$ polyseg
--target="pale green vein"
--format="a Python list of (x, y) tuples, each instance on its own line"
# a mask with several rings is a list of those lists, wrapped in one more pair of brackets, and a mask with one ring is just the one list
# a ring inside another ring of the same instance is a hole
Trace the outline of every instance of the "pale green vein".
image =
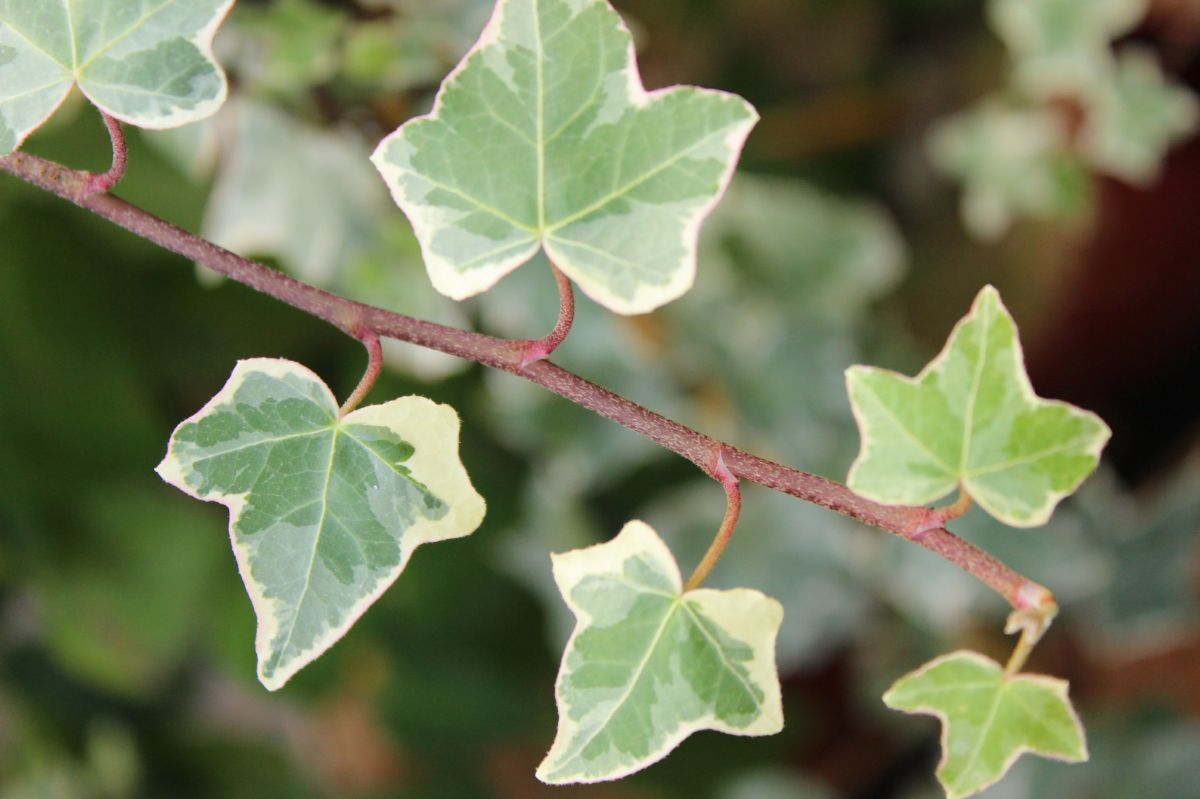
[(649, 170), (620, 188), (613, 191), (581, 210), (550, 226), (545, 231), (550, 234), (585, 218), (616, 200), (618, 200), (673, 166), (710, 142), (714, 139), (728, 135), (727, 130), (718, 130), (702, 137), (692, 144), (676, 153), (657, 166)]
[(255, 449), (284, 441), (307, 437), (316, 436), (326, 433), (333, 428), (318, 428), (314, 430), (274, 437), (268, 437), (260, 438), (250, 443), (240, 445), (217, 451), (190, 461), (192, 465), (205, 463), (217, 458), (222, 458), (234, 453), (249, 449)]
[(729, 661), (725, 650), (718, 641), (714, 639), (701, 619), (701, 615), (687, 602), (683, 600), (682, 605), (687, 613), (691, 616), (693, 622), (717, 654), (728, 673), (732, 674), (741, 685), (753, 702), (756, 709), (761, 711), (762, 705), (760, 697), (753, 686), (749, 683), (739, 668)]
[(480, 210), (490, 214), (531, 235), (536, 239), (540, 238), (540, 232), (535, 228), (528, 226), (496, 208), (454, 187), (429, 177), (426, 173), (413, 171), (412, 174), (435, 188), (442, 190), (467, 201)]
[(537, 201), (539, 217), (538, 228), (543, 231), (546, 227), (545, 210), (546, 180), (545, 145), (545, 62), (544, 43), (541, 36), (541, 10), (540, 5), (533, 10), (533, 19), (535, 46), (535, 70), (537, 101), (536, 132), (537, 144), (536, 150), (537, 162)]
[(166, 0), (162, 4), (144, 14), (125, 31), (110, 41), (103, 47), (89, 57), (88, 61), (79, 67), (77, 71), (81, 72), (87, 69), (93, 63), (135, 32), (151, 18), (170, 6), (176, 0)]
[(71, 4), (72, 0), (63, 0), (63, 4), (66, 17), (67, 26), (71, 42), (71, 56), (72, 58), (71, 69), (76, 71), (78, 67), (78, 44), (74, 26)]
[(935, 463), (946, 471), (948, 477), (955, 476), (955, 470), (944, 462), (944, 461), (925, 445), (923, 441), (912, 431), (907, 428), (892, 408), (882, 401), (879, 395), (865, 382), (860, 384), (863, 390), (871, 395), (876, 401), (876, 405), (894, 422), (896, 427), (920, 450), (927, 454)]
[(56, 65), (60, 66), (65, 68), (59, 58), (53, 55), (31, 39), (29, 35), (14, 26), (10, 20), (3, 20), (2, 24), (24, 41), (32, 48), (40, 53)]
[(280, 653), (280, 657), (285, 657), (294, 635), (295, 629), (311, 587), (311, 582), (321, 538), (325, 528), (325, 523), (329, 508), (329, 493), (332, 480), (337, 449), (338, 430), (335, 428), (330, 446), (330, 455), (321, 499), (322, 505), (322, 512), (316, 528), (316, 532), (312, 544), (312, 551), (298, 602), (290, 624), (288, 633), (284, 642), (276, 651)]
[(0, 97), (0, 103), (10, 103), (21, 98), (39, 93), (51, 88), (69, 84), (70, 80), (69, 76), (64, 77), (34, 89), (22, 92), (15, 95)]
[(674, 597), (674, 605), (665, 612), (664, 617), (650, 643), (645, 654), (638, 664), (620, 697), (616, 700), (603, 720), (585, 740), (573, 747), (572, 758), (577, 757), (594, 741), (604, 732), (618, 711), (622, 709), (643, 677), (647, 667), (662, 641), (664, 635), (679, 606), (679, 597)]
[(1035, 462), (1044, 458), (1060, 453), (1078, 449), (1080, 444), (1077, 439), (1069, 442), (1039, 451), (1031, 454), (1018, 456), (1004, 461), (980, 467), (971, 471), (965, 475), (965, 479), (976, 478)]
[(990, 322), (990, 306), (986, 304), (982, 310), (979, 330), (980, 340), (980, 351), (972, 385), (968, 396), (964, 422), (963, 439), (960, 454), (959, 474), (966, 473), (972, 436), (975, 423), (975, 410), (989, 351), (990, 339), (988, 334)]
[(996, 691), (987, 715), (980, 729), (980, 735), (968, 759), (959, 774), (959, 780), (954, 783), (956, 789), (961, 787), (964, 779), (968, 778), (984, 747), (990, 740), (991, 729), (1000, 706), (1005, 690), (1005, 686), (1000, 686)]

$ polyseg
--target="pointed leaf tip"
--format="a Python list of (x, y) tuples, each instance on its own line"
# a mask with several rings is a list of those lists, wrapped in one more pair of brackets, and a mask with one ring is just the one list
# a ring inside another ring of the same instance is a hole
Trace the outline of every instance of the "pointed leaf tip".
[(882, 697), (887, 707), (909, 713), (932, 715), (940, 720), (942, 756), (936, 773), (949, 799), (959, 799), (978, 793), (1002, 778), (1021, 755), (1027, 753), (1071, 763), (1086, 761), (1089, 757), (1082, 725), (1068, 697), (1067, 682), (1045, 676), (1021, 674), (1007, 677), (999, 664), (975, 652), (961, 651), (937, 658), (897, 681)]
[(1098, 416), (1065, 403), (1037, 398), (1029, 384), (1015, 324), (993, 286), (980, 291), (969, 314), (958, 323), (943, 350), (915, 379), (873, 367), (855, 366), (847, 370), (847, 386), (863, 443), (846, 482), (858, 494), (887, 504), (920, 505), (936, 501), (960, 486), (992, 516), (1011, 526), (1028, 527), (1046, 523), (1059, 500), (1073, 492), (1094, 469), (1111, 432)]
[(724, 191), (744, 141), (758, 115), (741, 97), (687, 86), (647, 93), (638, 76), (630, 34), (607, 0), (498, 0), (492, 19), (474, 47), (442, 84), (433, 112), (408, 122), (380, 144), (372, 159), (417, 232), (432, 283), (442, 293), (459, 300), (484, 291), (541, 250), (595, 301), (620, 314), (645, 313), (681, 295), (693, 284), (699, 225)]
[(655, 530), (634, 520), (609, 542), (553, 557), (555, 580), (578, 622), (565, 650), (556, 686), (559, 721), (555, 742), (536, 773), (539, 779), (553, 785), (618, 779), (660, 760), (693, 732), (708, 729), (739, 735), (770, 735), (782, 729), (782, 710), (774, 650), (783, 612), (776, 601), (750, 589), (684, 591), (677, 564)]
[(459, 420), (454, 410), (421, 397), (408, 397), (354, 411), (339, 420), (336, 400), (325, 384), (304, 366), (284, 360), (256, 359), (240, 362), (224, 387), (205, 407), (175, 428), (167, 455), (156, 470), (164, 479), (194, 497), (227, 505), (230, 511), (230, 537), (241, 574), (258, 620), (256, 643), (259, 680), (273, 691), (339, 639), (403, 570), (413, 550), (420, 544), (468, 535), (480, 525), (484, 512), (484, 500), (475, 492), (458, 457)]

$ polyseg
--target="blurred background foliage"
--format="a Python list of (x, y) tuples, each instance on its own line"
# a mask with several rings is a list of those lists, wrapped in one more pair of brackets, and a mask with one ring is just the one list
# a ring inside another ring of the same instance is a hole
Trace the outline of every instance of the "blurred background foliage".
[[(275, 695), (254, 682), (252, 614), (227, 545), (224, 509), (194, 503), (152, 475), (173, 425), (202, 405), (241, 357), (282, 356), (310, 364), (343, 394), (357, 382), (363, 359), (358, 345), (299, 313), (216, 278), (32, 188), (0, 180), (0, 799), (170, 797), (703, 797), (734, 799), (935, 797), (936, 724), (886, 713), (878, 696), (893, 679), (934, 654), (965, 645), (1004, 658), (1003, 603), (965, 575), (919, 549), (793, 500), (751, 487), (739, 532), (712, 584), (757, 586), (786, 605), (779, 650), (788, 728), (761, 741), (698, 734), (661, 764), (616, 785), (549, 790), (531, 776), (554, 732), (553, 679), (570, 620), (551, 586), (547, 553), (606, 539), (635, 516), (658, 526), (686, 568), (698, 559), (722, 515), (722, 491), (686, 463), (621, 429), (519, 380), (396, 344), (374, 398), (418, 392), (453, 404), (464, 417), (463, 457), (491, 512), (475, 536), (419, 553), (396, 585), (333, 650)], [(1200, 81), (1200, 2), (1172, 0), (624, 0), (648, 86), (695, 83), (742, 93), (763, 112), (731, 191), (705, 230), (696, 290), (651, 317), (617, 318), (582, 300), (576, 329), (555, 360), (667, 415), (765, 455), (841, 480), (857, 447), (841, 370), (862, 360), (911, 372), (930, 358), (983, 282), (997, 284), (1020, 322), (1036, 389), (1099, 411), (1116, 431), (1103, 470), (1041, 530), (1007, 530), (972, 512), (960, 532), (1057, 591), (1064, 612), (1030, 665), (1069, 679), (1089, 732), (1093, 762), (1076, 768), (1027, 759), (986, 796), (1193, 799), (1200, 784), (1200, 446), (1200, 160), (1195, 93)], [(433, 90), (487, 21), (489, 0), (240, 0), (217, 42), (233, 81), (232, 102), (211, 122), (167, 134), (131, 134), (131, 169), (118, 194), (175, 222), (338, 292), (407, 313), (508, 336), (541, 336), (557, 313), (553, 282), (544, 266), (522, 269), (482, 298), (457, 305), (430, 290), (410, 231), (365, 158), (377, 139), (431, 104)], [(103, 168), (108, 145), (95, 115), (76, 99), (27, 148), (78, 167)]]

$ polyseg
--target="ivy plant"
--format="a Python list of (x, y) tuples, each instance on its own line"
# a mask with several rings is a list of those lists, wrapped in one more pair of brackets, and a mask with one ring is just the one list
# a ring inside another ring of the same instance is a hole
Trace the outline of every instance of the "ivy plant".
[[(940, 353), (915, 379), (861, 365), (847, 372), (848, 398), (858, 421), (862, 447), (844, 485), (755, 456), (648, 410), (549, 361), (573, 326), (576, 285), (603, 307), (623, 315), (648, 312), (683, 295), (694, 281), (700, 225), (724, 192), (757, 114), (745, 99), (691, 86), (648, 93), (640, 83), (630, 33), (607, 0), (499, 0), (481, 37), (444, 81), (432, 112), (406, 122), (378, 145), (372, 160), (414, 229), (433, 286), (455, 299), (480, 293), (541, 253), (559, 289), (558, 323), (543, 340), (505, 339), (416, 319), (327, 292), (210, 243), (112, 195), (124, 169), (123, 122), (156, 129), (181, 125), (212, 114), (225, 98), (225, 78), (211, 57), (211, 40), (232, 0), (157, 3), (110, 0), (6, 0), (0, 4), (0, 141), (6, 154), (18, 147), (76, 84), (103, 114), (113, 142), (113, 169), (100, 176), (15, 151), (0, 159), (0, 168), (205, 266), (325, 321), (364, 344), (369, 363), (360, 385), (340, 405), (322, 379), (300, 364), (266, 357), (242, 361), (208, 403), (176, 428), (158, 472), (165, 481), (197, 498), (226, 505), (234, 557), (257, 618), (258, 677), (272, 691), (336, 642), (400, 575), (418, 545), (469, 535), (483, 522), (484, 506), (458, 458), (459, 418), (451, 408), (414, 396), (359, 408), (380, 373), (383, 338), (397, 339), (519, 376), (639, 433), (696, 464), (724, 492), (726, 508), (710, 547), (687, 579), (654, 528), (632, 520), (610, 541), (553, 555), (553, 576), (575, 623), (557, 679), (558, 731), (536, 776), (552, 784), (612, 780), (649, 766), (699, 730), (769, 736), (784, 725), (775, 646), (784, 619), (781, 604), (750, 585), (719, 590), (702, 587), (732, 540), (742, 509), (741, 483), (756, 483), (881, 529), (957, 563), (1013, 606), (1007, 631), (1021, 635), (1006, 666), (971, 651), (940, 656), (895, 684), (883, 701), (899, 711), (937, 715), (943, 723), (943, 757), (937, 773), (949, 797), (970, 796), (1000, 778), (1023, 752), (1075, 762), (1087, 758), (1083, 730), (1062, 680), (1022, 672), (1027, 657), (1058, 611), (1054, 594), (946, 529), (975, 501), (999, 522), (1021, 527), (1042, 524), (1095, 468), (1110, 432), (1094, 414), (1034, 396), (1025, 372), (1016, 326), (995, 289), (985, 286)], [(1041, 62), (1059, 63), (1044, 52), (1060, 37), (1047, 34), (1026, 48)], [(1033, 23), (999, 3), (1008, 29), (1023, 31)], [(957, 501), (927, 507), (958, 489)]]

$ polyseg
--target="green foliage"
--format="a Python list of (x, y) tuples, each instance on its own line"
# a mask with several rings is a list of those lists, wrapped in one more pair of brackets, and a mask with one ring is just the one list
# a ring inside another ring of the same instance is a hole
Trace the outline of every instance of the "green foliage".
[(1158, 176), (1160, 163), (1172, 144), (1195, 130), (1200, 120), (1200, 106), (1192, 92), (1166, 78), (1153, 55), (1143, 50), (1126, 50), (1118, 57), (1111, 80), (1096, 85), (1089, 99), (1089, 110), (1082, 146), (1085, 155), (1096, 168), (1135, 184), (1148, 185)]
[(976, 106), (939, 123), (929, 141), (930, 156), (939, 170), (963, 182), (962, 216), (970, 231), (981, 238), (991, 240), (1001, 237), (1018, 218), (1051, 218), (1071, 215), (1084, 207), (1088, 189), (1087, 171), (1071, 151), (1067, 122), (1052, 110), (1017, 106), (990, 98)]
[(560, 722), (555, 742), (538, 771), (538, 778), (550, 783), (592, 782), (624, 776), (660, 759), (695, 730), (711, 729), (742, 735), (769, 735), (779, 731), (783, 724), (780, 690), (775, 668), (774, 643), (784, 614), (778, 603), (751, 589), (684, 591), (676, 561), (653, 529), (641, 522), (631, 522), (610, 542), (554, 556), (554, 574), (561, 593), (577, 619), (577, 627), (566, 647), (556, 686)]
[(1082, 726), (1067, 696), (1067, 682), (1038, 675), (1007, 675), (997, 663), (973, 652), (956, 652), (936, 659), (898, 681), (884, 695), (884, 703), (894, 709), (937, 716), (942, 724), (942, 759), (936, 771), (949, 799), (971, 796), (999, 780), (1025, 751), (1068, 762), (1085, 761), (1088, 756)]
[(1012, 54), (1015, 83), (1024, 90), (1048, 98), (1064, 95), (1075, 95), (1105, 78), (1105, 73), (1111, 58), (1111, 41), (1127, 31), (1141, 19), (1147, 7), (1147, 0), (992, 0), (989, 9), (993, 26)]
[[(221, 142), (222, 158), (204, 225), (209, 236), (239, 251), (273, 255), (281, 268), (346, 295), (423, 317), (444, 314), (520, 338), (554, 317), (547, 269), (527, 269), (461, 313), (417, 287), (419, 245), (447, 295), (474, 294), (541, 249), (600, 302), (624, 314), (652, 309), (689, 289), (698, 251), (706, 269), (689, 299), (648, 320), (615, 319), (587, 305), (557, 361), (672, 416), (821, 474), (845, 470), (851, 420), (837, 374), (850, 362), (905, 357), (908, 333), (884, 299), (897, 283), (908, 248), (880, 209), (787, 179), (739, 178), (696, 248), (699, 223), (722, 192), (755, 113), (736, 96), (685, 88), (647, 95), (637, 75), (628, 31), (603, 0), (502, 0), (483, 38), (443, 87), (433, 113), (405, 125), (375, 157), (421, 237), (387, 214), (355, 125), (373, 113), (391, 126), (427, 100), (416, 91), (470, 44), (481, 2), (362, 1), (357, 14), (309, 0), (285, 0), (267, 11), (247, 6), (234, 48), (238, 83), (247, 94), (286, 95), (287, 111), (243, 96), (198, 141)], [(940, 606), (944, 632), (960, 627), (979, 587), (943, 591), (927, 562), (910, 570), (907, 558), (821, 510), (778, 495), (754, 497), (713, 584), (768, 588), (780, 602), (748, 589), (683, 591), (675, 558), (650, 527), (633, 522), (613, 541), (555, 557), (555, 578), (576, 620), (558, 681), (559, 735), (538, 776), (552, 783), (612, 779), (656, 762), (697, 729), (765, 736), (783, 727), (778, 675), (880, 654), (852, 649), (874, 628), (894, 643), (912, 631), (873, 609), (872, 593), (900, 607)], [(458, 460), (456, 414), (415, 396), (340, 417), (331, 391), (310, 372), (288, 361), (245, 361), (213, 402), (178, 428), (161, 472), (186, 492), (230, 506), (230, 534), (258, 619), (259, 679), (275, 689), (342, 635), (395, 578), (419, 543), (469, 534), (483, 509)], [(267, 727), (332, 740), (335, 719), (387, 718), (370, 743), (400, 738), (419, 775), (406, 792), (463, 795), (493, 789), (549, 723), (549, 697), (536, 692), (538, 659), (534, 605), (475, 555), (442, 559), (392, 593), (355, 636), (289, 692), (298, 713)], [(55, 688), (71, 681), (150, 703), (186, 662), (211, 702), (262, 717), (284, 706), (230, 688), (238, 657), (189, 660), (192, 649), (222, 648), (179, 620), (207, 614), (210, 638), (238, 638), (243, 620), (203, 593), (214, 559), (202, 515), (113, 480), (72, 499), (94, 523), (77, 532), (107, 559), (63, 564), (53, 544), (29, 543), (62, 523), (39, 508), (58, 502), (57, 490), (36, 486), (37, 439), (16, 422), (0, 457), (0, 481), (19, 498), (0, 507), (0, 569), (0, 602), (21, 568), (9, 550), (43, 549), (34, 601)], [(1032, 396), (1012, 323), (994, 291), (985, 290), (942, 354), (916, 381), (859, 367), (851, 371), (852, 402), (872, 422), (850, 482), (865, 494), (919, 504), (961, 486), (1010, 524), (1038, 524), (1093, 468), (1107, 431), (1095, 418)], [(421, 389), (456, 402), (476, 425), (467, 458), (494, 489), (500, 521), (522, 537), (500, 540), (527, 583), (545, 589), (544, 551), (587, 546), (630, 506), (645, 507), (683, 561), (697, 559), (721, 510), (715, 485), (665, 467), (642, 441), (506, 375), (469, 375)], [(945, 168), (968, 178), (972, 225), (996, 235), (1016, 216), (1079, 206), (1086, 185), (1084, 163), (1144, 181), (1170, 142), (1194, 125), (1194, 103), (1141, 56), (1126, 55), (1085, 92), (1089, 115), (1077, 153), (1061, 118), (1041, 107), (989, 103), (934, 145)], [(1182, 499), (1107, 542), (1071, 526), (1104, 501), (1086, 497), (1059, 524), (1060, 539), (1033, 548), (995, 523), (978, 534), (1026, 557), (1092, 603), (1110, 578), (1122, 591), (1110, 610), (1184, 622), (1189, 601), (1185, 563), (1193, 506)], [(972, 673), (945, 712), (949, 739), (979, 733), (976, 762), (963, 765), (949, 746), (943, 770), (960, 796), (992, 779), (1025, 747), (1053, 755), (1038, 734), (1070, 717), (1079, 744), (1058, 756), (1082, 756), (1082, 734), (1057, 680), (1002, 676), (994, 663), (961, 652), (898, 682), (888, 703), (921, 711), (921, 681), (946, 678), (946, 663)], [(1129, 3), (1041, 4), (1003, 11), (1036, 26), (1014, 85), (1103, 63)], [(635, 789), (673, 782), (684, 796), (827, 795), (821, 786), (764, 769), (740, 779), (705, 781), (709, 769), (735, 771), (704, 735)], [(0, 419), (46, 416), (75, 450), (104, 426), (152, 427), (161, 385), (126, 420), (62, 398), (76, 386), (37, 383), (41, 403), (0, 400)], [(54, 752), (67, 794), (137, 792), (135, 759), (158, 746), (121, 737), (120, 728), (83, 755)], [(168, 393), (191, 401), (235, 338), (265, 349), (313, 349), (303, 335), (271, 318), (238, 336), (222, 323), (198, 325), (197, 355), (174, 365)], [(216, 795), (304, 794), (255, 756), (256, 781), (213, 776)], [(38, 342), (0, 350), (19, 363), (66, 363)], [(792, 748), (821, 720), (808, 707), (789, 707)], [(122, 399), (119, 380), (85, 364), (79, 382)], [(42, 702), (18, 688), (14, 727), (22, 737)], [(200, 761), (223, 769), (248, 750), (224, 740)], [(151, 321), (136, 342), (156, 342), (164, 301), (134, 310)], [(997, 708), (993, 726), (961, 732), (982, 706)], [(1018, 716), (1013, 701), (1046, 701), (1037, 723)], [(22, 54), (0, 37), (0, 80)], [(14, 791), (48, 791), (35, 764)], [(508, 446), (535, 460), (541, 473), (515, 468)], [(13, 301), (0, 330), (16, 330), (25, 304)], [(1171, 563), (1144, 556), (1155, 542), (1170, 546)], [(614, 180), (601, 200), (587, 195), (601, 174)], [(40, 373), (0, 367), (17, 385)], [(75, 480), (96, 474), (81, 451)], [(134, 449), (124, 428), (104, 443)], [(373, 795), (384, 790), (330, 789), (330, 795)], [(316, 347), (317, 363), (349, 359)], [(898, 432), (933, 431), (917, 446)], [(1138, 568), (1110, 575), (1114, 556)], [(378, 97), (403, 88), (411, 94), (392, 104)], [(0, 196), (0, 219), (19, 203)], [(0, 750), (0, 781), (11, 767)]]
[(211, 39), (234, 0), (202, 0), (186, 3), (173, 2), (89, 0), (71, 3), (46, 3), (35, 0), (6, 0), (0, 7), (0, 128), (0, 156), (15, 149), (56, 110), (75, 84), (95, 105), (118, 119), (146, 128), (170, 128), (194, 122), (214, 113), (226, 99), (225, 75), (212, 58)]
[(698, 226), (726, 185), (745, 137), (758, 116), (744, 100), (724, 93), (684, 87), (647, 95), (637, 76), (630, 35), (606, 0), (499, 0), (491, 22), (472, 51), (444, 83), (432, 114), (410, 121), (382, 142), (372, 158), (415, 228), (434, 287), (459, 300), (484, 291), (541, 250), (591, 297), (615, 312), (645, 313), (681, 295), (693, 284)]
[(920, 505), (942, 498), (959, 486), (998, 520), (1020, 528), (1046, 523), (1059, 499), (1072, 493), (1095, 468), (1111, 432), (1097, 416), (1066, 404), (1037, 398), (1028, 382), (1015, 324), (993, 287), (982, 289), (969, 313), (956, 327), (944, 349), (917, 377), (912, 379), (879, 369), (856, 366), (847, 371), (847, 382), (863, 445), (846, 481), (857, 493), (891, 504)]
[(992, 26), (1007, 46), (1012, 62), (1011, 86), (936, 126), (929, 142), (935, 167), (964, 183), (963, 218), (971, 232), (984, 239), (998, 238), (1020, 216), (1043, 219), (1076, 214), (1085, 204), (1089, 189), (1086, 173), (1091, 170), (1143, 186), (1153, 182), (1169, 149), (1200, 125), (1200, 105), (1190, 91), (1168, 79), (1151, 53), (1129, 48), (1114, 57), (1113, 40), (1130, 30), (1147, 11), (1146, 0), (992, 0), (989, 7)]
[(419, 397), (407, 397), (340, 417), (334, 396), (316, 376), (299, 365), (284, 361), (260, 359), (240, 362), (227, 384), (202, 410), (178, 426), (158, 473), (167, 481), (197, 498), (222, 503), (230, 509), (230, 534), (240, 570), (259, 621), (256, 643), (260, 681), (273, 691), (335, 642), (400, 574), (417, 545), (468, 535), (483, 520), (484, 502), (472, 488), (457, 457), (458, 416), (450, 409)]

